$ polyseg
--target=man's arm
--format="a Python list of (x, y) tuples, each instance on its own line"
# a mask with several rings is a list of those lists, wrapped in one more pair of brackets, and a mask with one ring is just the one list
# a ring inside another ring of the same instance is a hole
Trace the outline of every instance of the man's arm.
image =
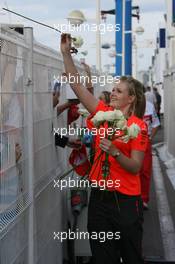
[(71, 148), (80, 148), (82, 146), (82, 142), (78, 139), (69, 139), (68, 137), (59, 135), (60, 134), (55, 134), (55, 146), (58, 146), (64, 148), (67, 146)]
[(151, 139), (153, 139), (157, 132), (159, 128), (159, 126), (152, 128), (151, 137)]
[(62, 112), (70, 107), (71, 103), (67, 102), (61, 105), (58, 105), (57, 108), (57, 115), (60, 115)]
[(160, 122), (156, 112), (156, 110), (153, 104), (152, 119), (152, 125), (151, 123), (152, 128), (151, 135), (151, 139), (153, 139), (157, 132), (159, 128), (160, 124)]

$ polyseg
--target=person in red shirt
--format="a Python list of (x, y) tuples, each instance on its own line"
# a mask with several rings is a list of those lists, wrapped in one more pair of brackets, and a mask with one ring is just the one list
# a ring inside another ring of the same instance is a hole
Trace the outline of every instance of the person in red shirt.
[(155, 107), (154, 106), (150, 101), (146, 100), (146, 106), (145, 113), (143, 119), (147, 125), (148, 129), (148, 140), (147, 149), (146, 149), (144, 158), (142, 166), (140, 173), (141, 185), (141, 194), (143, 202), (143, 206), (144, 210), (148, 210), (149, 209), (148, 205), (149, 201), (149, 197), (151, 181), (152, 171), (152, 140), (156, 134), (159, 128), (160, 124), (159, 118), (158, 118)]
[[(116, 139), (112, 141), (106, 138), (102, 138), (97, 134), (95, 143), (97, 152), (95, 156), (93, 165), (88, 179), (92, 182), (97, 181), (98, 188), (92, 188), (88, 210), (88, 231), (90, 235), (97, 234), (97, 237), (90, 236), (90, 243), (92, 254), (93, 264), (107, 264), (105, 263), (115, 264), (120, 263), (121, 257), (125, 264), (144, 264), (141, 247), (142, 237), (143, 207), (142, 205), (139, 172), (141, 168), (147, 144), (147, 129), (146, 125), (142, 119), (145, 109), (145, 100), (143, 86), (140, 82), (131, 77), (121, 77), (120, 82), (115, 84), (111, 94), (111, 99), (110, 106), (106, 105), (93, 96), (88, 90), (83, 88), (79, 79), (79, 75), (72, 58), (71, 53), (71, 38), (69, 34), (62, 34), (61, 41), (61, 50), (63, 57), (66, 73), (75, 76), (75, 81), (71, 86), (80, 101), (90, 113), (91, 115), (88, 119), (87, 124), (89, 128), (93, 128), (92, 117), (99, 111), (107, 111), (116, 109), (120, 109), (127, 119), (127, 126), (135, 123), (140, 127), (140, 131), (138, 135), (135, 139), (130, 139), (126, 144), (120, 139)], [(103, 192), (100, 188), (100, 181), (103, 177), (102, 169), (105, 153), (109, 153), (109, 171), (108, 180), (120, 182), (120, 184), (112, 185), (108, 186)], [(100, 239), (101, 234), (107, 238), (102, 243)], [(103, 150), (103, 154), (97, 162), (97, 158)], [(117, 234), (120, 234), (118, 238)]]

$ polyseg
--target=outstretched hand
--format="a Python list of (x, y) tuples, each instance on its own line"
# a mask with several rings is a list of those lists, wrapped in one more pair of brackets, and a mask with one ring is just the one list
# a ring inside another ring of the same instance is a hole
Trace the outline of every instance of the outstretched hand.
[(61, 36), (61, 50), (62, 54), (69, 53), (70, 53), (71, 47), (71, 35), (69, 34), (64, 34), (64, 32)]
[(63, 33), (61, 36), (61, 51), (63, 55), (65, 54), (76, 53), (78, 52), (75, 48), (71, 46), (72, 44), (72, 39), (70, 34)]

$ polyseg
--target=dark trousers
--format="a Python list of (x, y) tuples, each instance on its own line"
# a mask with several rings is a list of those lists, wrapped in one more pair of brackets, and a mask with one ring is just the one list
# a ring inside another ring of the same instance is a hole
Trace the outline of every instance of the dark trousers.
[[(131, 196), (123, 195), (117, 192), (112, 192), (100, 190), (95, 188), (96, 189), (92, 189), (90, 199), (88, 211), (88, 231), (90, 235), (90, 243), (92, 254), (92, 264), (116, 264), (120, 263), (121, 257), (124, 264), (140, 264), (144, 263), (142, 256), (142, 250), (141, 246), (142, 242), (142, 234), (143, 212), (142, 201), (140, 196)], [(117, 237), (116, 232), (119, 232), (120, 238), (116, 239)], [(94, 233), (98, 234), (98, 236), (94, 237)], [(104, 234), (106, 235), (106, 239), (104, 241)], [(114, 234), (113, 235), (113, 239), (111, 239), (112, 235), (108, 234)], [(107, 234), (109, 239), (107, 239)]]
[(149, 201), (150, 185), (151, 181), (152, 169), (152, 148), (151, 141), (149, 140), (147, 145), (147, 149), (146, 149), (143, 162), (142, 167), (140, 171), (141, 189), (141, 194), (143, 202), (148, 203)]

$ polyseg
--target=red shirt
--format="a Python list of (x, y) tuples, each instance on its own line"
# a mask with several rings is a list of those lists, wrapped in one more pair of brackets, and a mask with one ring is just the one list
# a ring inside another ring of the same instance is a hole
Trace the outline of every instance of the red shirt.
[[(125, 170), (113, 156), (109, 155), (108, 159), (110, 166), (109, 174), (106, 179), (109, 184), (105, 187), (111, 191), (116, 190), (127, 195), (140, 195), (141, 193), (140, 177), (139, 174), (133, 174), (130, 172)], [(127, 127), (134, 123), (140, 127), (140, 131), (137, 137), (138, 138), (130, 139), (127, 144), (123, 142), (116, 139), (112, 142), (119, 150), (121, 152), (127, 157), (131, 157), (131, 151), (134, 150), (141, 151), (145, 152), (147, 144), (148, 137), (147, 136), (147, 128), (143, 120), (133, 115), (127, 120)], [(99, 134), (96, 137), (95, 147), (96, 151), (93, 165), (88, 179), (92, 182), (98, 182), (104, 179), (102, 172), (102, 165), (106, 155), (104, 151), (100, 158), (98, 157), (102, 152), (99, 145), (101, 139)], [(90, 130), (94, 127), (93, 123), (90, 119), (99, 111), (106, 111), (113, 110), (113, 108), (104, 104), (101, 100), (98, 105), (95, 112), (88, 117), (87, 122), (87, 126)]]

